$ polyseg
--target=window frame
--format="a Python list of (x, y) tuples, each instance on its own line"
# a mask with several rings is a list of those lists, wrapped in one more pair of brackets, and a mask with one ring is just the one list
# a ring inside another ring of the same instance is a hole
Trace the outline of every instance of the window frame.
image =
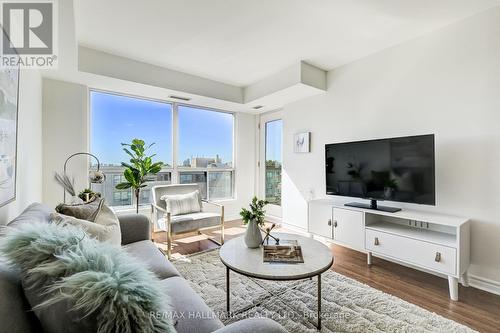
[[(172, 120), (171, 141), (172, 146), (171, 161), (171, 166), (162, 168), (160, 172), (170, 172), (170, 184), (180, 184), (180, 172), (206, 172), (207, 200), (219, 202), (233, 201), (237, 199), (236, 186), (235, 182), (236, 178), (236, 139), (237, 119), (236, 112), (182, 102), (182, 103), (164, 99), (147, 97), (126, 93), (95, 88), (87, 87), (87, 110), (88, 114), (87, 131), (88, 135), (87, 142), (88, 151), (91, 151), (92, 125), (91, 93), (95, 92), (120, 96), (168, 104), (171, 105)], [(219, 168), (209, 167), (204, 168), (192, 167), (184, 167), (178, 165), (179, 136), (179, 119), (178, 114), (180, 106), (190, 107), (209, 111), (229, 114), (233, 117), (232, 136), (232, 159), (231, 163), (232, 167)], [(231, 172), (231, 197), (216, 199), (211, 199), (209, 193), (209, 172), (223, 172)], [(133, 194), (131, 205), (116, 206), (112, 206), (116, 210), (124, 209), (131, 209), (135, 204), (135, 197)], [(89, 169), (93, 168), (89, 160)], [(139, 206), (146, 206), (146, 204), (142, 204)]]

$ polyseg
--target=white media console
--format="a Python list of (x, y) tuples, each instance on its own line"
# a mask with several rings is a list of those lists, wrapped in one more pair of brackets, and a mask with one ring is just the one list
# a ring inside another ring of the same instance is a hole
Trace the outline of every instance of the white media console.
[(342, 206), (329, 199), (322, 199), (309, 201), (308, 231), (313, 234), (325, 237), (340, 245), (367, 253), (367, 262), (370, 266), (372, 254), (378, 256), (428, 271), (448, 276), (450, 299), (458, 301), (458, 281), (461, 280), (462, 285), (468, 286), (467, 270), (470, 262), (470, 224), (467, 218), (458, 217), (410, 210), (404, 210), (394, 213), (368, 209)]

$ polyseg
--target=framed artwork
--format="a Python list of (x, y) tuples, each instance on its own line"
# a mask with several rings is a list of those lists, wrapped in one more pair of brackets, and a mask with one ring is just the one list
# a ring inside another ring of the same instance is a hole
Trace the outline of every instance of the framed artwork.
[(10, 202), (15, 200), (16, 196), (17, 146), (18, 112), (19, 76), (19, 68), (0, 68), (0, 208)]
[(294, 135), (294, 152), (297, 153), (309, 153), (310, 151), (310, 132), (305, 132), (301, 133), (298, 133)]

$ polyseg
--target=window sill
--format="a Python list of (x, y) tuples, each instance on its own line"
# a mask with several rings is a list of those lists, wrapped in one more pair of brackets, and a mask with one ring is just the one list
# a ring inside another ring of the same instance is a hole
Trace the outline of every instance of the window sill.
[[(136, 211), (136, 207), (134, 206), (111, 206), (110, 208), (116, 213), (127, 213), (131, 212), (135, 213)], [(227, 199), (219, 199), (209, 200), (210, 202), (221, 203), (221, 204), (228, 203), (232, 203), (237, 201), (237, 199), (235, 198), (229, 198)], [(149, 212), (151, 208), (151, 204), (143, 204), (139, 206), (139, 213), (144, 212), (142, 211), (147, 211)]]
[[(111, 206), (110, 208), (116, 213), (135, 213), (136, 211), (136, 207), (134, 206)], [(146, 211), (150, 212), (149, 211), (151, 210), (151, 206), (148, 204), (146, 205), (140, 205), (139, 208), (139, 213)]]
[(226, 199), (216, 199), (208, 200), (209, 202), (222, 203), (227, 203), (225, 202), (229, 203), (234, 202), (238, 199), (234, 198), (228, 198)]

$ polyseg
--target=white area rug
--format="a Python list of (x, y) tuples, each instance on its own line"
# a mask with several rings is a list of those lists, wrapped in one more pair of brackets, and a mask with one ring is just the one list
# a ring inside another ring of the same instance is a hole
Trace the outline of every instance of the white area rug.
[[(190, 283), (193, 288), (226, 324), (248, 317), (268, 317), (280, 323), (290, 332), (318, 332), (315, 328), (317, 303), (317, 279), (286, 282), (280, 281), (268, 281), (249, 278), (231, 271), (231, 306), (232, 316), (227, 316), (225, 312), (226, 301), (225, 284), (225, 267), (220, 260), (216, 250), (190, 256), (173, 262), (177, 269)], [(469, 328), (412, 304), (329, 270), (322, 274), (322, 332), (459, 332), (475, 332)]]

